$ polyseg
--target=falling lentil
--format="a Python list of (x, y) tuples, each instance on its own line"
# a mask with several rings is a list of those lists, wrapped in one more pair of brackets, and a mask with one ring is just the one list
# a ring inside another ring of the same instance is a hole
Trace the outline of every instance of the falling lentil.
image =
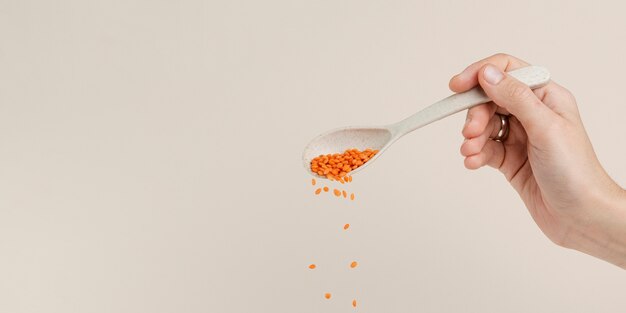
[[(337, 153), (333, 154), (321, 155), (315, 158), (311, 162), (311, 171), (332, 181), (336, 181), (343, 184), (352, 182), (353, 178), (349, 173), (353, 170), (363, 165), (378, 153), (378, 150), (366, 149), (362, 152), (357, 149), (348, 149), (342, 154)], [(342, 197), (347, 198), (349, 194), (351, 200), (355, 200), (355, 193), (349, 193), (345, 190), (333, 189), (333, 194), (337, 197)], [(326, 186), (315, 189), (315, 194), (319, 195), (322, 191), (329, 192), (330, 188)], [(358, 261), (352, 261), (349, 266), (353, 269), (358, 266)], [(352, 307), (357, 308), (357, 299), (352, 299)], [(331, 293), (325, 293), (324, 298), (329, 300), (332, 296)], [(344, 230), (349, 230), (350, 224), (346, 223), (343, 227)], [(311, 264), (307, 267), (312, 270), (316, 268), (316, 264)], [(314, 187), (316, 184), (316, 180), (314, 177), (310, 182)]]

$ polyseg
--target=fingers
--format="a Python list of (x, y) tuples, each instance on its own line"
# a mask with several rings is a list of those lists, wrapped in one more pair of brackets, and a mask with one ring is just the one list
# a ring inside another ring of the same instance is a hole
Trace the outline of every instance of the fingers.
[(488, 165), (494, 168), (499, 169), (503, 163), (505, 155), (505, 151), (504, 147), (501, 143), (490, 140), (488, 140), (480, 152), (476, 154), (466, 157), (464, 163), (466, 168), (471, 169), (477, 169), (482, 167)]
[[(490, 63), (502, 71), (507, 72), (522, 67), (528, 66), (528, 63), (515, 57), (505, 54), (499, 53), (476, 62), (470, 65), (460, 73), (456, 75), (450, 80), (449, 85), (450, 89), (455, 92), (461, 92), (469, 90), (478, 84), (478, 75), (482, 67)], [(571, 93), (565, 88), (552, 81), (545, 86), (534, 90), (534, 92), (541, 101), (557, 114), (569, 120), (578, 120), (580, 119), (575, 99)], [(507, 114), (506, 109), (498, 109), (497, 113)]]
[(498, 143), (493, 142), (489, 139), (495, 136), (500, 129), (501, 125), (500, 118), (495, 114), (497, 106), (492, 103), (487, 103), (471, 108), (468, 112), (467, 120), (462, 132), (466, 139), (461, 147), (461, 154), (466, 157), (465, 162), (465, 166), (469, 169), (476, 169), (485, 165), (489, 165), (496, 168), (499, 168), (504, 158), (504, 147), (497, 147)]
[(496, 142), (490, 139), (497, 135), (501, 126), (500, 117), (493, 115), (484, 130), (479, 136), (466, 139), (461, 146), (461, 153), (465, 157), (465, 166), (469, 169), (477, 169), (486, 165), (493, 167), (501, 171), (510, 182), (519, 171), (519, 169), (526, 161), (527, 137), (524, 129), (517, 118), (513, 116), (509, 117), (510, 130), (511, 132), (508, 138), (504, 143)]
[(483, 133), (490, 119), (496, 111), (496, 105), (492, 103), (486, 103), (473, 107), (468, 110), (466, 121), (462, 131), (463, 136), (466, 138), (473, 138), (478, 136)]
[(489, 64), (484, 64), (478, 72), (478, 81), (485, 92), (494, 103), (508, 111), (515, 116), (521, 123), (530, 137), (541, 134), (541, 131), (545, 129), (555, 122), (557, 117), (556, 113), (546, 106), (527, 85), (506, 74), (496, 66)]
[(476, 154), (480, 153), (485, 145), (491, 138), (495, 137), (500, 130), (501, 126), (501, 122), (499, 116), (493, 115), (482, 132), (482, 133), (477, 136), (466, 139), (461, 146), (460, 152), (463, 156), (467, 157)]
[(522, 67), (528, 66), (528, 63), (524, 61), (509, 55), (500, 53), (489, 57), (474, 63), (469, 66), (459, 74), (458, 74), (451, 79), (449, 83), (449, 88), (455, 92), (465, 92), (478, 84), (478, 71), (486, 64), (493, 64), (501, 70), (506, 72)]

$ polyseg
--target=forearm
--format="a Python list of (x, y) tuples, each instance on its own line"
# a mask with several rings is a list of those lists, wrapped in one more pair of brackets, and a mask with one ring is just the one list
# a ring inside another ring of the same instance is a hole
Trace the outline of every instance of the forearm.
[(620, 267), (626, 270), (626, 191), (611, 181), (611, 185), (603, 190), (597, 192), (593, 197), (594, 207), (588, 221), (584, 227), (579, 227), (574, 232), (572, 248), (604, 260)]

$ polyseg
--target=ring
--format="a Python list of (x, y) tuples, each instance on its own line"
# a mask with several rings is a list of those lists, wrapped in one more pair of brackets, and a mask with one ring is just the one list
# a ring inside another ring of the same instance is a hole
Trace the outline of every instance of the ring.
[(509, 122), (509, 118), (507, 115), (497, 114), (495, 115), (498, 115), (500, 119), (501, 125), (500, 129), (495, 137), (491, 139), (498, 142), (504, 142), (507, 138), (509, 134), (510, 126)]

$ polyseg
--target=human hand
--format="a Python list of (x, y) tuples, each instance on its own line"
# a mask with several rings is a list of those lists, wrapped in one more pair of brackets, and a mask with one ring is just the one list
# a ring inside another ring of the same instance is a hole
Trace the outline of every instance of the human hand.
[[(463, 92), (479, 84), (493, 101), (470, 109), (462, 133), (465, 139), (461, 147), (461, 153), (465, 158), (465, 166), (469, 169), (477, 169), (486, 165), (499, 169), (521, 197), (535, 222), (547, 237), (558, 245), (579, 250), (626, 268), (626, 192), (613, 181), (604, 170), (598, 160), (580, 118), (575, 99), (569, 91), (552, 81), (544, 87), (532, 90), (504, 72), (530, 65), (514, 57), (503, 54), (496, 54), (471, 65), (450, 80), (450, 89), (455, 92)], [(502, 142), (491, 140), (500, 130), (501, 122), (496, 113), (509, 116), (510, 132), (508, 138)]]

